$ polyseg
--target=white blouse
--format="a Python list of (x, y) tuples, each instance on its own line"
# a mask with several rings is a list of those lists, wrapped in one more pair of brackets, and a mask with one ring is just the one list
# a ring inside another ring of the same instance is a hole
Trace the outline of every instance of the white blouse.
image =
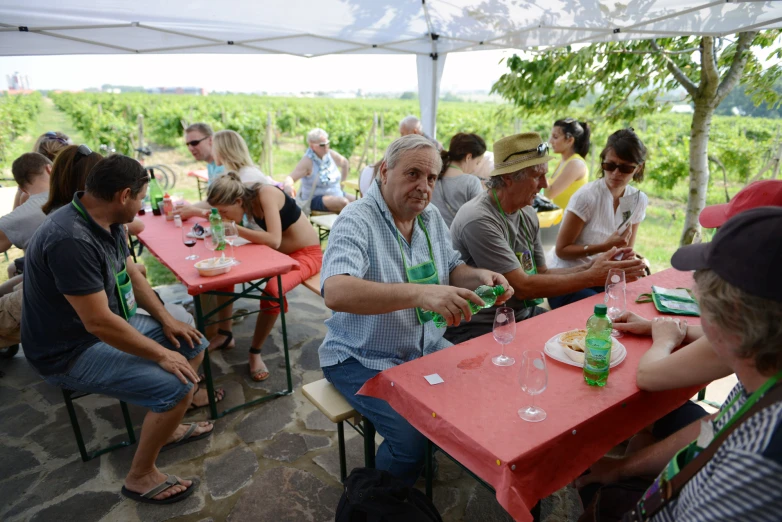
[[(645, 211), (648, 204), (648, 197), (644, 193), (629, 185), (625, 188), (625, 193), (619, 200), (619, 205), (615, 212), (613, 208), (613, 197), (605, 182), (604, 177), (582, 186), (571, 198), (565, 212), (571, 212), (585, 222), (584, 228), (573, 244), (578, 245), (593, 245), (603, 243), (621, 226), (623, 231), (628, 223), (633, 226), (645, 220)], [(552, 251), (551, 262), (551, 268), (563, 268), (574, 267), (588, 263), (594, 256), (586, 256), (570, 260), (561, 259)]]

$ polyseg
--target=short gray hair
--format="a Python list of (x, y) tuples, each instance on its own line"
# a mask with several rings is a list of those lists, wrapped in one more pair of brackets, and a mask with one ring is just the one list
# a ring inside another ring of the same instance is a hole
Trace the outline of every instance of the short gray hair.
[(185, 133), (196, 132), (200, 133), (206, 137), (210, 137), (214, 134), (211, 126), (206, 123), (201, 122), (197, 122), (190, 125), (185, 129)]
[(764, 374), (782, 370), (782, 306), (779, 302), (750, 294), (724, 280), (712, 270), (696, 270), (694, 276), (698, 292), (698, 298), (702, 313), (723, 332), (735, 335), (739, 338), (739, 344), (734, 351), (738, 357), (752, 360), (758, 372)]
[(421, 149), (430, 149), (435, 153), (436, 161), (436, 167), (438, 174), (442, 166), (442, 160), (434, 142), (423, 136), (416, 134), (410, 134), (397, 139), (389, 145), (383, 160), (385, 162), (388, 169), (394, 168), (403, 154), (409, 151)]
[(501, 175), (489, 177), (485, 183), (486, 188), (491, 189), (501, 189), (504, 185), (503, 178), (508, 178), (514, 181), (520, 180), (523, 176), (527, 176), (533, 173), (539, 173), (543, 171), (544, 163), (527, 167), (526, 167), (518, 171)]
[(307, 135), (307, 141), (312, 143), (317, 142), (319, 138), (323, 138), (328, 141), (329, 136), (327, 132), (320, 128), (313, 128)]
[(416, 116), (410, 115), (401, 120), (399, 127), (401, 133), (403, 129), (407, 129), (411, 131), (411, 132), (421, 126), (420, 120)]

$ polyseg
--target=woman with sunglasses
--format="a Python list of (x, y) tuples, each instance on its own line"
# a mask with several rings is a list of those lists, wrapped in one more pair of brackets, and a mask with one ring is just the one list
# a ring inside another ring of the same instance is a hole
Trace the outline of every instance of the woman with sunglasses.
[[(38, 137), (31, 152), (36, 152), (46, 156), (49, 160), (53, 162), (57, 154), (66, 147), (72, 144), (70, 138), (61, 132), (49, 131)], [(14, 209), (26, 202), (29, 196), (24, 192), (18, 189), (14, 199), (13, 209)]]
[[(557, 238), (555, 254), (552, 258), (552, 266), (558, 268), (572, 268), (590, 264), (596, 255), (607, 251), (614, 247), (621, 248), (634, 246), (639, 224), (643, 221), (649, 197), (630, 185), (631, 181), (639, 182), (643, 180), (647, 149), (632, 128), (617, 131), (610, 136), (601, 154), (601, 175), (598, 179), (585, 185), (574, 194), (568, 203), (562, 225)], [(549, 298), (551, 309), (557, 308), (603, 291), (603, 288), (594, 287), (581, 290), (572, 294)]]
[(549, 141), (553, 151), (561, 155), (561, 160), (551, 177), (549, 187), (543, 191), (545, 195), (561, 208), (566, 208), (570, 199), (574, 193), (588, 182), (588, 169), (584, 158), (588, 154), (591, 145), (590, 138), (591, 131), (589, 125), (585, 122), (579, 122), (572, 118), (568, 118), (555, 121)]
[(348, 160), (336, 151), (330, 149), (328, 133), (319, 127), (308, 132), (307, 139), (309, 147), (290, 175), (284, 179), (284, 191), (290, 194), (295, 192), (293, 188), (296, 181), (301, 180), (300, 189), (296, 197), (296, 202), (303, 211), (308, 214), (312, 211), (331, 212), (338, 213), (350, 202), (355, 200), (355, 196), (343, 192), (341, 185), (347, 177), (350, 168)]
[[(238, 235), (252, 243), (266, 245), (285, 254), (298, 261), (301, 269), (292, 271), (280, 277), (283, 295), (321, 271), (322, 252), (317, 234), (294, 200), (278, 187), (257, 183), (251, 186), (241, 180), (237, 173), (230, 171), (218, 178), (209, 188), (207, 199), (209, 205), (217, 209), (222, 218), (237, 223)], [(269, 301), (260, 301), (261, 312), (257, 317), (255, 329), (249, 352), (250, 375), (253, 381), (263, 381), (269, 377), (269, 371), (261, 356), (261, 350), (280, 313), (279, 306)], [(223, 329), (218, 330), (218, 335), (210, 340), (210, 348), (228, 349), (234, 345), (230, 319), (233, 310), (229, 305), (218, 311), (218, 320)], [(264, 293), (277, 298), (280, 294), (280, 289), (276, 279), (272, 279), (266, 285)], [(228, 298), (217, 298), (218, 305), (227, 302)], [(284, 307), (287, 313), (287, 299)]]

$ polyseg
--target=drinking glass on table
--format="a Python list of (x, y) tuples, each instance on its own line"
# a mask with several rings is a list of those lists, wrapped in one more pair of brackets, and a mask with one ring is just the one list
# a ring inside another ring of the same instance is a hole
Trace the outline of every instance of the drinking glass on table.
[[(203, 239), (204, 245), (206, 249), (213, 253), (215, 252), (218, 246), (219, 242), (215, 238), (214, 234), (204, 235)], [(214, 258), (214, 255), (209, 256)]]
[(499, 307), (496, 311), (493, 329), (493, 334), (496, 341), (501, 345), (502, 349), (501, 354), (492, 358), (492, 362), (496, 365), (501, 366), (509, 366), (515, 364), (515, 359), (504, 354), (504, 346), (512, 342), (515, 337), (516, 329), (515, 314), (513, 309), (509, 307)]
[(534, 350), (525, 350), (522, 355), (521, 368), (519, 376), (519, 383), (522, 390), (531, 395), (531, 402), (528, 407), (519, 409), (518, 413), (521, 419), (531, 422), (539, 422), (545, 419), (547, 415), (543, 409), (534, 405), (534, 396), (540, 394), (547, 388), (547, 370), (544, 353)]
[(231, 247), (231, 259), (234, 265), (240, 264), (240, 261), (235, 257), (234, 250), (234, 243), (239, 237), (237, 225), (234, 221), (223, 221), (224, 232), (225, 240)]
[(197, 241), (195, 237), (191, 237), (187, 234), (192, 234), (192, 228), (184, 226), (181, 228), (182, 240), (185, 246), (190, 249), (190, 255), (184, 258), (187, 260), (194, 260), (199, 258), (199, 256), (194, 254), (192, 249), (195, 245)]
[[(607, 314), (612, 321), (618, 319), (626, 310), (626, 283), (624, 271), (619, 269), (611, 269), (608, 274), (605, 289), (605, 303), (607, 306)], [(613, 328), (612, 335), (615, 339), (624, 336), (620, 331)]]

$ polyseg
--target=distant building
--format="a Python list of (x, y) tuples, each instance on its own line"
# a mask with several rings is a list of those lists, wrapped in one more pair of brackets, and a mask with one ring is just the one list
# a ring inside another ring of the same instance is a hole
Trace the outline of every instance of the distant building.
[(687, 114), (691, 114), (695, 111), (694, 110), (689, 104), (676, 104), (678, 105), (673, 105), (671, 108), (671, 112), (674, 113)]
[(28, 76), (16, 72), (12, 75), (6, 75), (8, 88), (10, 90), (20, 90), (22, 91), (30, 89), (29, 80)]

